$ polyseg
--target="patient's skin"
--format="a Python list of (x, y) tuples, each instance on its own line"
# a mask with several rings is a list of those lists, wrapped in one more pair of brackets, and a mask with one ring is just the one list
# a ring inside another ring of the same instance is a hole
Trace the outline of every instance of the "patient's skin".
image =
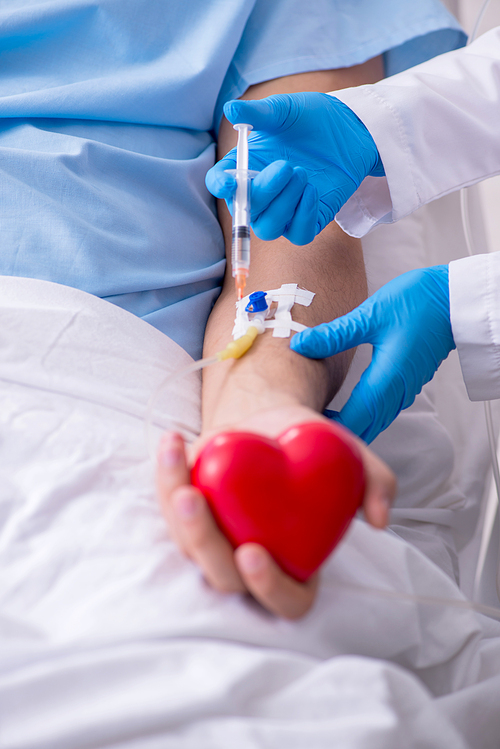
[[(205, 370), (203, 385), (203, 429), (200, 438), (189, 450), (190, 464), (205, 440), (222, 430), (245, 430), (275, 436), (292, 424), (321, 419), (321, 412), (340, 387), (347, 373), (352, 354), (344, 353), (323, 361), (304, 359), (289, 349), (289, 339), (278, 339), (267, 334), (259, 336), (251, 351), (238, 361), (232, 360)], [(264, 549), (254, 544), (242, 545), (235, 553), (215, 524), (201, 494), (189, 484), (189, 475), (182, 439), (171, 433), (162, 440), (159, 456), (158, 483), (161, 504), (173, 537), (185, 553), (199, 565), (208, 581), (220, 591), (248, 591), (273, 613), (289, 618), (296, 618), (304, 614), (313, 603), (317, 585), (317, 575), (302, 585), (283, 574)], [(360, 241), (348, 236), (333, 222), (309, 246), (297, 247), (283, 238), (268, 243), (252, 236), (252, 262), (247, 291), (271, 289), (292, 282), (315, 293), (313, 304), (308, 308), (296, 305), (293, 311), (294, 319), (309, 326), (328, 321), (354, 308), (366, 297), (367, 289)], [(383, 76), (382, 59), (376, 58), (354, 68), (301, 74), (271, 81), (249, 88), (243, 98), (255, 99), (276, 93), (288, 93), (306, 90), (328, 91), (378, 80)], [(204, 355), (208, 356), (223, 348), (231, 338), (236, 298), (230, 265), (231, 245), (231, 218), (222, 200), (219, 215), (226, 241), (228, 265), (222, 292), (211, 315), (206, 329)], [(366, 519), (375, 527), (385, 527), (395, 491), (395, 481), (391, 471), (366, 448), (361, 446), (368, 482), (364, 508)], [(236, 144), (236, 133), (225, 119), (219, 133), (218, 158), (222, 156)]]

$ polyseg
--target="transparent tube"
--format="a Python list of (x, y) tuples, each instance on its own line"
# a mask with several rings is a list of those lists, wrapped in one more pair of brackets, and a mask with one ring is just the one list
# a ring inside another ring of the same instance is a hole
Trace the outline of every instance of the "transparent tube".
[(473, 602), (466, 599), (455, 599), (442, 597), (426, 596), (406, 593), (399, 591), (389, 590), (353, 583), (337, 583), (338, 586), (365, 594), (387, 599), (406, 601), (423, 605), (465, 610), (469, 610), (489, 617), (500, 621), (500, 608), (490, 606)]
[(253, 126), (239, 122), (233, 128), (238, 131), (237, 154), (237, 159), (235, 175), (237, 185), (233, 200), (232, 245), (232, 274), (235, 279), (238, 301), (242, 298), (250, 268), (250, 190), (251, 174), (248, 168), (248, 135)]
[(252, 347), (258, 335), (264, 332), (264, 327), (256, 324), (250, 324), (245, 334), (236, 339), (229, 342), (224, 349), (218, 352), (213, 356), (198, 360), (183, 368), (167, 375), (158, 386), (152, 394), (148, 401), (144, 420), (145, 440), (148, 453), (153, 463), (156, 458), (156, 452), (153, 443), (152, 420), (154, 406), (157, 402), (158, 398), (162, 391), (178, 379), (216, 363), (224, 361), (228, 359), (240, 359)]
[(147, 404), (144, 420), (144, 429), (146, 445), (148, 453), (152, 461), (156, 462), (156, 451), (153, 438), (152, 421), (154, 408), (162, 391), (178, 379), (200, 370), (205, 367), (220, 361), (219, 355), (198, 360), (189, 365), (170, 374), (165, 377), (154, 391), (150, 397)]

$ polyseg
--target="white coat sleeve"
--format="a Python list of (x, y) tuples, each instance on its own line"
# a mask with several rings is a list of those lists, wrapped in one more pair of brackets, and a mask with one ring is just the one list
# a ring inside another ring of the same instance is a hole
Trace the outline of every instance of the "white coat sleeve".
[(450, 313), (453, 336), (458, 350), (462, 372), (469, 396), (471, 400), (487, 400), (500, 398), (500, 252), (464, 258), (450, 263), (449, 268), (450, 300)]
[(483, 35), (468, 47), (447, 53), (376, 84), (331, 92), (350, 107), (368, 128), (377, 145), (387, 177), (367, 177), (337, 215), (337, 221), (347, 233), (358, 237), (364, 235), (377, 224), (394, 222), (413, 212), (422, 205), (465, 186), (473, 184), (500, 172), (500, 27)]

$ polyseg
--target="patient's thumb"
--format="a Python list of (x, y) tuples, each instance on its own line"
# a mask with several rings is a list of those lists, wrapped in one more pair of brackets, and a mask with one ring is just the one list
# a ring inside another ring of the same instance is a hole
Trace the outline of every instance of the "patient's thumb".
[(287, 119), (291, 109), (291, 100), (288, 94), (270, 96), (261, 100), (233, 100), (226, 103), (224, 107), (224, 113), (226, 117), (232, 124), (243, 123), (250, 124), (256, 130), (271, 132), (276, 132), (283, 128), (287, 123)]

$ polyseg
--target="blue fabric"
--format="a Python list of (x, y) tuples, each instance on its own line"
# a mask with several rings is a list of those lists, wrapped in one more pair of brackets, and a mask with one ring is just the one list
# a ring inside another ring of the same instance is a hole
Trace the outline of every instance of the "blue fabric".
[(384, 53), (385, 76), (391, 76), (450, 50), (457, 49), (465, 45), (467, 38), (462, 29), (443, 29), (414, 38)]
[(200, 355), (206, 319), (219, 292), (225, 265), (223, 241), (213, 201), (203, 181), (215, 158), (215, 134), (225, 101), (241, 95), (249, 85), (283, 75), (355, 64), (418, 37), (417, 47), (423, 50), (430, 32), (459, 29), (437, 0), (382, 0), (308, 0), (225, 0), (2, 0), (0, 7), (0, 274), (48, 279), (98, 295), (138, 315), (168, 334), (196, 358)]
[(321, 0), (282, 3), (274, 2), (258, 2), (248, 21), (247, 33), (242, 39), (226, 76), (217, 105), (216, 122), (221, 119), (224, 102), (240, 97), (249, 86), (264, 80), (297, 73), (297, 58), (294, 48), (288, 45), (288, 28), (300, 29), (302, 35), (300, 53), (303, 70), (315, 70), (353, 66), (383, 53), (387, 75), (392, 75), (436, 55), (465, 45), (467, 38), (457, 21), (438, 0)]

